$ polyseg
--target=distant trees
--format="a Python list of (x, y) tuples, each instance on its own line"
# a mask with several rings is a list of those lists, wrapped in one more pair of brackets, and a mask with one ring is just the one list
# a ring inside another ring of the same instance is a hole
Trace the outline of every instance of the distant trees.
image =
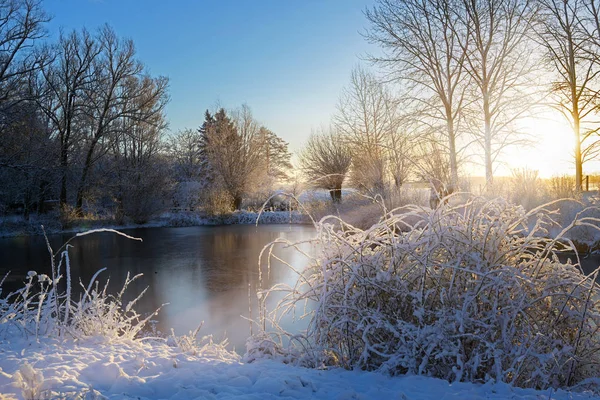
[(331, 129), (320, 133), (312, 133), (300, 154), (300, 162), (303, 171), (310, 185), (316, 188), (322, 188), (328, 190), (331, 198), (334, 203), (341, 203), (342, 195), (342, 185), (349, 171), (352, 161), (351, 150), (342, 137)]
[(251, 192), (253, 186), (269, 177), (284, 177), (286, 170), (290, 165), (290, 154), (287, 149), (287, 144), (266, 128), (261, 126), (254, 118), (248, 105), (244, 105), (231, 113), (231, 116), (222, 108), (213, 115), (207, 110), (205, 114), (205, 120), (199, 131), (200, 135), (200, 156), (206, 163), (208, 170), (212, 172), (212, 183), (214, 187), (222, 187), (224, 191), (231, 200), (231, 208), (235, 210), (241, 209), (243, 199)]
[(123, 137), (140, 126), (149, 124), (164, 129), (164, 124), (156, 126), (156, 121), (163, 120), (164, 107), (168, 99), (167, 91), (168, 83), (166, 78), (152, 78), (144, 74), (143, 64), (135, 58), (135, 49), (132, 40), (121, 40), (110, 27), (104, 26), (94, 35), (85, 30), (62, 34), (53, 50), (55, 56), (53, 62), (44, 66), (35, 81), (36, 85), (38, 106), (46, 117), (51, 131), (58, 141), (60, 149), (59, 164), (61, 172), (60, 203), (63, 208), (69, 201), (68, 191), (69, 179), (74, 180), (76, 213), (81, 213), (90, 175), (94, 164), (116, 147), (110, 144), (115, 141), (121, 141)]
[[(60, 165), (62, 172), (60, 202), (63, 207), (68, 203), (67, 184), (68, 174), (73, 172), (72, 166), (73, 162), (81, 163), (81, 171), (77, 180), (75, 208), (81, 214), (88, 178), (94, 163), (111, 149), (109, 143), (125, 129), (131, 129), (131, 124), (152, 124), (162, 113), (168, 97), (166, 93), (168, 82), (165, 78), (152, 79), (144, 76), (142, 64), (135, 57), (135, 50), (132, 40), (121, 40), (109, 26), (103, 26), (95, 37), (85, 30), (61, 36), (55, 50), (57, 54), (55, 61), (42, 68), (39, 90), (39, 105), (47, 117), (60, 143)], [(72, 158), (73, 150), (78, 154), (84, 153), (81, 161)]]
[(378, 80), (374, 74), (361, 67), (357, 67), (352, 71), (350, 85), (343, 91), (333, 120), (336, 131), (341, 135), (339, 139), (346, 142), (348, 151), (352, 154), (352, 167), (350, 173), (350, 178), (353, 186), (372, 195), (384, 194), (389, 187), (399, 188), (407, 178), (412, 167), (410, 144), (413, 140), (407, 120), (400, 112), (398, 100), (393, 97), (389, 87)]
[(158, 162), (164, 163), (163, 138), (165, 128), (164, 107), (168, 100), (168, 82), (166, 78), (149, 76), (136, 56), (133, 41), (119, 37), (108, 25), (93, 33), (84, 29), (67, 33), (61, 32), (55, 43), (44, 42), (45, 24), (49, 19), (38, 0), (0, 0), (0, 184), (0, 209), (21, 209), (26, 214), (32, 211), (43, 211), (46, 200), (58, 200), (62, 209), (73, 208), (78, 216), (97, 199), (105, 207), (113, 205), (136, 220), (142, 220), (139, 210), (157, 187), (169, 188), (164, 179), (159, 183), (145, 184), (156, 171), (166, 171), (156, 167)]
[(88, 127), (86, 134), (79, 139), (87, 143), (86, 153), (76, 193), (76, 209), (81, 212), (88, 176), (93, 165), (104, 152), (108, 151), (108, 147), (102, 148), (102, 141), (110, 141), (112, 136), (122, 134), (124, 129), (126, 135), (139, 130), (141, 126), (158, 128), (158, 135), (165, 127), (163, 115), (164, 107), (168, 100), (167, 92), (168, 80), (163, 77), (154, 79), (143, 74), (143, 64), (135, 58), (135, 49), (132, 40), (120, 40), (109, 26), (105, 26), (99, 31), (96, 39), (99, 51), (92, 64), (93, 78), (83, 92), (84, 99), (83, 118)]
[(168, 146), (168, 154), (172, 164), (172, 178), (174, 181), (174, 188), (173, 199), (175, 207), (182, 207), (193, 210), (200, 205), (203, 191), (207, 189), (209, 178), (209, 172), (207, 164), (201, 153), (201, 135), (198, 129), (185, 129), (177, 133), (169, 139)]

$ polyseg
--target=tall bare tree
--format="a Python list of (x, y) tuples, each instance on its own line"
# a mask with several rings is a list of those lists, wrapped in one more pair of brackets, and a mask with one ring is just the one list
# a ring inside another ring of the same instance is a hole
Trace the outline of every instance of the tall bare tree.
[(467, 41), (469, 37), (468, 26), (464, 26), (453, 8), (456, 3), (452, 0), (378, 0), (376, 6), (366, 12), (366, 16), (371, 23), (371, 28), (366, 37), (371, 41), (384, 49), (384, 55), (373, 59), (392, 71), (392, 77), (402, 80), (411, 90), (415, 98), (421, 104), (424, 118), (422, 122), (443, 133), (451, 170), (449, 186), (453, 189), (458, 185), (458, 167), (457, 163), (459, 127), (465, 102), (466, 81), (469, 77), (465, 71)]
[(135, 48), (132, 40), (122, 40), (118, 38), (113, 29), (105, 25), (98, 33), (97, 41), (101, 52), (95, 59), (92, 66), (95, 79), (87, 84), (84, 91), (84, 110), (85, 116), (90, 126), (86, 138), (88, 143), (82, 171), (77, 188), (76, 205), (77, 211), (81, 213), (88, 175), (93, 164), (110, 149), (107, 145), (104, 151), (98, 151), (98, 146), (101, 140), (108, 140), (123, 126), (117, 122), (123, 118), (133, 119), (140, 124), (153, 124), (160, 118), (168, 99), (167, 92), (168, 80), (162, 77), (155, 79), (143, 76), (143, 65), (135, 56)]
[(162, 78), (151, 78), (147, 76), (129, 78), (130, 89), (138, 94), (119, 106), (128, 110), (115, 124), (120, 128), (113, 127), (113, 136), (111, 141), (113, 157), (115, 161), (117, 172), (114, 184), (118, 210), (117, 215), (122, 214), (129, 216), (137, 223), (146, 222), (161, 206), (162, 194), (166, 191), (168, 175), (163, 158), (165, 144), (163, 137), (167, 125), (163, 111), (166, 99), (166, 94), (163, 90), (165, 82)]
[(476, 88), (474, 99), (476, 125), (474, 131), (477, 143), (482, 147), (487, 186), (493, 184), (494, 162), (508, 146), (526, 143), (523, 134), (515, 130), (515, 122), (531, 113), (531, 107), (535, 102), (535, 98), (531, 95), (537, 91), (535, 81), (537, 77), (535, 54), (529, 34), (537, 9), (530, 0), (464, 0), (457, 5), (457, 11), (464, 19), (463, 23), (469, 27), (470, 38), (464, 45), (467, 56), (464, 66), (471, 79), (471, 84)]
[(385, 189), (386, 161), (386, 141), (392, 133), (393, 116), (389, 114), (390, 109), (389, 104), (391, 100), (389, 95), (373, 74), (361, 67), (356, 67), (351, 74), (350, 86), (343, 90), (337, 108), (337, 112), (334, 117), (334, 124), (337, 131), (349, 145), (352, 152), (355, 165), (351, 172), (352, 180), (356, 186), (369, 192), (383, 194)]
[(77, 144), (78, 126), (85, 111), (84, 97), (84, 90), (93, 83), (96, 77), (92, 67), (96, 58), (101, 50), (91, 34), (84, 29), (79, 33), (74, 31), (69, 34), (61, 33), (57, 45), (51, 50), (56, 54), (54, 62), (41, 68), (41, 79), (37, 80), (38, 103), (48, 119), (50, 127), (55, 134), (59, 143), (60, 151), (59, 162), (61, 173), (60, 195), (59, 200), (61, 206), (66, 206), (68, 198), (67, 192), (69, 169), (71, 165), (73, 147)]
[(342, 185), (349, 171), (352, 161), (351, 151), (344, 139), (340, 135), (330, 128), (329, 132), (312, 133), (300, 154), (300, 162), (304, 173), (310, 185), (316, 188), (322, 188), (328, 190), (333, 203), (340, 203), (342, 199)]
[(598, 111), (598, 75), (600, 71), (596, 62), (597, 58), (590, 55), (598, 52), (586, 26), (589, 22), (590, 2), (582, 0), (539, 0), (541, 21), (537, 28), (538, 37), (546, 50), (546, 60), (555, 73), (552, 86), (553, 107), (562, 113), (571, 125), (574, 141), (574, 160), (576, 176), (576, 191), (582, 191), (583, 163), (598, 152), (597, 128), (590, 125)]
[(409, 119), (400, 113), (400, 101), (393, 96), (389, 85), (381, 81), (371, 72), (361, 67), (357, 67), (352, 71), (350, 85), (343, 90), (333, 120), (336, 129), (347, 143), (352, 153), (353, 165), (350, 172), (350, 178), (354, 186), (371, 194), (384, 194), (389, 187), (399, 188), (406, 179), (411, 168), (410, 151), (411, 132), (408, 125)]
[(5, 111), (9, 107), (23, 99), (31, 99), (28, 94), (23, 92), (27, 90), (27, 82), (30, 74), (34, 72), (44, 63), (46, 58), (43, 52), (34, 51), (34, 47), (46, 34), (44, 24), (50, 20), (49, 16), (45, 13), (41, 6), (41, 0), (0, 0), (0, 111)]

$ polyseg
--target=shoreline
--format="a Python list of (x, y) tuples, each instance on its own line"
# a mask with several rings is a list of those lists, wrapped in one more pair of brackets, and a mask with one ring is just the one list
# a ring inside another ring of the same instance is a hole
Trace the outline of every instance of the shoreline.
[(140, 224), (131, 223), (123, 224), (117, 224), (112, 220), (108, 219), (104, 220), (82, 219), (75, 222), (73, 226), (65, 228), (60, 226), (59, 217), (54, 215), (36, 215), (26, 222), (20, 214), (0, 218), (0, 239), (15, 237), (40, 236), (44, 234), (51, 235), (78, 233), (93, 229), (112, 229), (119, 230), (153, 228), (172, 227), (213, 226), (263, 224), (280, 224), (311, 225), (310, 219), (305, 215), (295, 211), (266, 211), (261, 213), (259, 218), (259, 212), (240, 211), (218, 216), (209, 216), (199, 212), (185, 211), (181, 212), (166, 212), (146, 223)]

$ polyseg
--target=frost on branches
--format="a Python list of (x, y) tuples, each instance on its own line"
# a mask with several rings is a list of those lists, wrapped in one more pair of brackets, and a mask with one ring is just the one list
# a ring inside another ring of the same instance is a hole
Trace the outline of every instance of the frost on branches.
[[(457, 381), (486, 382), (495, 381), (539, 389), (551, 387), (600, 387), (600, 287), (595, 281), (599, 270), (586, 276), (577, 263), (561, 262), (558, 252), (575, 250), (566, 235), (574, 226), (597, 226), (599, 219), (581, 216), (561, 231), (554, 219), (557, 202), (547, 204), (528, 212), (501, 199), (487, 201), (477, 197), (457, 206), (451, 198), (435, 210), (409, 205), (392, 211), (368, 230), (360, 230), (334, 217), (326, 217), (317, 224), (320, 253), (303, 273), (295, 287), (276, 286), (269, 292), (282, 291), (286, 294), (274, 312), (262, 316), (275, 318), (305, 302), (311, 303), (310, 324), (305, 336), (292, 335), (287, 355), (294, 355), (297, 362), (311, 366), (333, 365), (365, 370), (377, 370), (392, 374), (419, 374)], [(558, 229), (560, 233), (549, 239), (549, 231)]]

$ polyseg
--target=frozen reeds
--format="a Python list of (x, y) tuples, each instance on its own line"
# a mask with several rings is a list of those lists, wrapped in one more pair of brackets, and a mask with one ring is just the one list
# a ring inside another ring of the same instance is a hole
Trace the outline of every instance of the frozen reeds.
[[(600, 288), (596, 282), (599, 269), (585, 276), (577, 261), (562, 262), (558, 253), (565, 251), (577, 254), (566, 234), (576, 226), (597, 226), (599, 221), (584, 210), (567, 227), (559, 227), (554, 219), (557, 202), (546, 204), (528, 212), (501, 199), (491, 200), (472, 198), (457, 205), (452, 197), (433, 210), (417, 206), (405, 206), (387, 213), (380, 222), (365, 230), (353, 227), (334, 217), (325, 217), (317, 225), (319, 251), (293, 288), (279, 285), (262, 295), (284, 291), (284, 297), (270, 314), (263, 310), (261, 317), (277, 319), (282, 313), (296, 311), (300, 304), (309, 304), (309, 327), (304, 335), (289, 335), (292, 347), (276, 351), (303, 364), (313, 366), (334, 365), (354, 369), (377, 370), (392, 374), (420, 374), (455, 381), (486, 382), (492, 380), (532, 388), (592, 386), (600, 384)], [(260, 352), (254, 340), (253, 354)], [(264, 332), (257, 336), (264, 342)], [(551, 237), (550, 231), (561, 232)], [(264, 254), (273, 254), (270, 248)]]

